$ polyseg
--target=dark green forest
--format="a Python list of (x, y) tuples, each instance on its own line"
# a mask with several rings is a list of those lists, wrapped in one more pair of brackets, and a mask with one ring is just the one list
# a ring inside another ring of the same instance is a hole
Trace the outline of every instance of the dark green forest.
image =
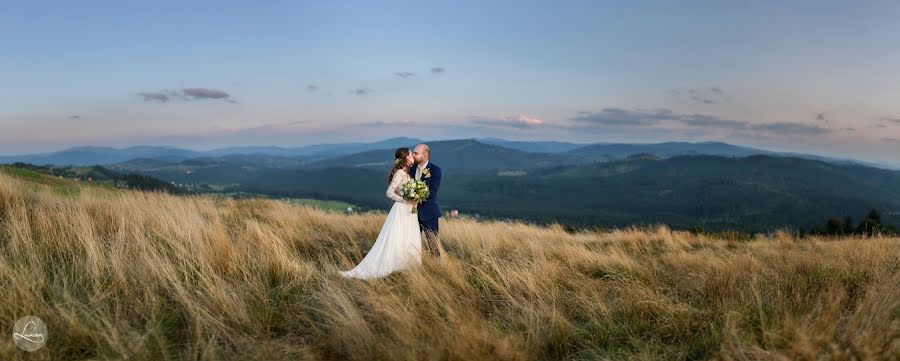
[[(893, 225), (900, 217), (900, 172), (849, 164), (837, 164), (807, 159), (763, 155), (732, 157), (700, 155), (666, 158), (644, 155), (615, 161), (530, 168), (516, 171), (455, 168), (443, 166), (444, 173), (439, 199), (444, 210), (457, 209), (463, 214), (479, 217), (521, 219), (537, 223), (559, 223), (575, 227), (611, 227), (665, 223), (675, 228), (759, 232), (785, 228), (812, 230), (831, 218), (865, 214), (874, 208), (884, 215), (880, 222)], [(383, 196), (386, 172), (373, 167), (344, 166), (303, 168), (271, 168), (258, 162), (248, 163), (215, 161), (172, 164), (131, 170), (150, 176), (187, 185), (199, 192), (244, 192), (276, 197), (307, 198), (344, 201), (371, 209), (388, 209), (389, 201)]]

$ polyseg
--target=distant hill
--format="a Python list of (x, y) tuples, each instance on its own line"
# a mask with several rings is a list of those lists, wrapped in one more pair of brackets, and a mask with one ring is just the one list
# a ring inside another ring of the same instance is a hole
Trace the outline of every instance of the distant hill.
[(663, 143), (639, 144), (628, 144), (624, 143), (608, 144), (604, 143), (588, 145), (570, 150), (568, 154), (587, 156), (604, 156), (616, 159), (622, 159), (634, 154), (640, 153), (654, 155), (660, 157), (670, 157), (684, 155), (710, 155), (732, 157), (742, 157), (763, 154), (773, 154), (773, 152), (754, 148), (744, 147), (718, 142), (702, 142), (698, 143), (680, 142), (665, 142)]
[(371, 150), (401, 147), (411, 147), (423, 141), (411, 138), (393, 138), (370, 143), (343, 143), (312, 145), (294, 148), (288, 148), (269, 146), (260, 146), (220, 148), (208, 151), (197, 151), (165, 146), (137, 146), (120, 149), (109, 147), (83, 146), (71, 148), (57, 152), (6, 156), (0, 156), (0, 163), (8, 163), (21, 162), (40, 165), (74, 166), (97, 165), (105, 165), (126, 162), (135, 159), (150, 159), (167, 163), (175, 163), (194, 158), (215, 158), (233, 155), (271, 156), (276, 158), (266, 159), (261, 157), (256, 159), (271, 162), (293, 158), (289, 163), (295, 166), (300, 156), (305, 161), (328, 158)]
[[(490, 153), (494, 146), (472, 141), (446, 142), (431, 142), (444, 154), (473, 154), (469, 159), (440, 158), (445, 177), (439, 194), (444, 209), (456, 208), (467, 214), (479, 214), (487, 217), (524, 219), (537, 222), (554, 222), (582, 226), (619, 226), (633, 224), (665, 223), (677, 228), (738, 229), (762, 231), (785, 227), (809, 228), (820, 225), (826, 218), (851, 216), (860, 219), (871, 209), (879, 209), (889, 223), (900, 225), (900, 172), (855, 165), (838, 164), (799, 158), (760, 155), (740, 158), (701, 155), (662, 158), (649, 154), (637, 154), (623, 160), (585, 164), (560, 164), (517, 171), (488, 170), (488, 164), (503, 157)], [(193, 185), (200, 189), (216, 189), (225, 192), (249, 192), (281, 197), (339, 200), (372, 208), (386, 208), (390, 202), (383, 196), (387, 165), (375, 167), (355, 166), (354, 159), (346, 158), (325, 167), (278, 168), (229, 162), (195, 164), (190, 161), (158, 168), (134, 171), (169, 181)], [(500, 147), (517, 159), (528, 159), (521, 152)], [(479, 171), (468, 171), (469, 162), (481, 162)], [(384, 159), (383, 151), (372, 155)]]
[[(600, 143), (587, 145), (552, 141), (510, 141), (494, 138), (473, 139), (428, 141), (435, 149), (435, 158), (462, 170), (508, 169), (512, 170), (529, 169), (559, 165), (583, 164), (592, 162), (621, 160), (635, 154), (642, 154), (665, 158), (683, 155), (711, 155), (731, 157), (744, 157), (754, 155), (776, 155), (819, 160), (839, 164), (854, 164), (897, 170), (896, 166), (808, 154), (776, 152), (718, 142), (703, 142), (699, 143), (673, 142), (642, 144), (620, 143), (616, 144)], [(255, 163), (287, 168), (311, 166), (315, 168), (330, 167), (337, 161), (350, 166), (382, 167), (390, 161), (390, 152), (399, 147), (412, 147), (424, 140), (401, 137), (368, 143), (342, 143), (320, 144), (293, 148), (270, 146), (229, 147), (205, 151), (199, 151), (163, 146), (138, 146), (120, 149), (107, 147), (74, 147), (58, 152), (9, 156), (0, 156), (0, 163), (22, 162), (42, 165), (75, 166), (121, 164), (135, 170), (142, 161), (146, 167), (150, 159), (161, 164), (174, 164), (191, 159), (203, 158), (206, 163), (226, 162)], [(485, 152), (479, 157), (473, 155), (479, 152)]]
[(665, 158), (686, 155), (708, 155), (730, 157), (744, 157), (756, 155), (773, 155), (824, 161), (830, 163), (852, 165), (862, 165), (871, 167), (898, 170), (897, 166), (886, 164), (839, 158), (796, 152), (779, 152), (735, 145), (719, 142), (700, 142), (696, 143), (684, 142), (665, 142), (644, 144), (628, 143), (600, 143), (583, 146), (567, 151), (566, 154), (570, 154), (588, 157), (597, 160), (613, 160), (622, 159), (635, 154), (647, 154)]
[(171, 147), (153, 146), (137, 146), (121, 149), (106, 147), (82, 146), (84, 147), (75, 147), (56, 152), (13, 156), (0, 156), (0, 163), (8, 163), (21, 162), (39, 165), (66, 165), (70, 166), (101, 165), (118, 163), (137, 158), (148, 158), (171, 162), (175, 162), (191, 158), (202, 156), (201, 152), (194, 151)]
[(303, 156), (312, 157), (331, 157), (339, 155), (344, 155), (378, 149), (384, 149), (402, 147), (411, 147), (424, 141), (418, 139), (403, 137), (398, 137), (370, 143), (339, 143), (319, 144), (292, 148), (288, 148), (269, 146), (220, 148), (204, 152), (204, 155), (212, 157), (233, 154), (258, 154), (289, 157)]
[[(446, 169), (476, 171), (497, 169), (508, 170), (528, 169), (557, 166), (563, 164), (575, 164), (585, 162), (575, 157), (561, 154), (531, 153), (523, 151), (485, 143), (472, 139), (460, 140), (438, 141), (428, 143), (431, 148), (432, 158), (435, 163)], [(393, 149), (380, 149), (328, 159), (310, 164), (309, 168), (350, 167), (365, 167), (381, 169), (387, 169), (393, 159)]]
[(60, 186), (63, 192), (73, 191), (73, 181), (82, 182), (113, 187), (151, 191), (162, 191), (174, 194), (187, 194), (185, 190), (178, 188), (169, 182), (145, 175), (130, 173), (120, 173), (98, 165), (90, 166), (43, 166), (24, 163), (0, 164), (0, 170), (4, 173), (28, 180), (50, 185)]
[(585, 146), (584, 144), (578, 144), (566, 142), (550, 141), (512, 141), (496, 138), (475, 138), (475, 140), (483, 143), (502, 146), (508, 148), (536, 153), (560, 153), (570, 151), (577, 148)]

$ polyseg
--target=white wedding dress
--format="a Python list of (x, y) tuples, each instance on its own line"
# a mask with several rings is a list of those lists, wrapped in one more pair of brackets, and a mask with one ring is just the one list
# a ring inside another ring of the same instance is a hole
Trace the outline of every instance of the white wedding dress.
[(410, 178), (409, 174), (402, 169), (398, 169), (394, 174), (386, 192), (386, 196), (395, 201), (392, 206), (373, 246), (361, 262), (354, 268), (348, 271), (339, 271), (342, 276), (352, 278), (368, 279), (386, 276), (395, 271), (409, 270), (421, 265), (421, 258), (422, 246), (417, 214), (412, 213), (412, 205), (405, 202), (400, 189)]

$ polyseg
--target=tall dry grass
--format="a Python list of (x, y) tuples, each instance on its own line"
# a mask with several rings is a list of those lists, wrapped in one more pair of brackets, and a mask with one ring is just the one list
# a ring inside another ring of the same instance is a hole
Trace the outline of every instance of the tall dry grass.
[(822, 359), (897, 360), (900, 355), (900, 239), (794, 239), (782, 233), (745, 242), (721, 240), (666, 229), (626, 229), (600, 233), (568, 233), (562, 228), (458, 219), (442, 221), (442, 242), (450, 262), (440, 266), (426, 257), (422, 268), (371, 281), (343, 279), (335, 273), (360, 261), (377, 236), (384, 214), (341, 215), (265, 200), (233, 200), (204, 196), (184, 197), (82, 186), (61, 192), (56, 184), (45, 185), (0, 174), (0, 313), (0, 325), (7, 331), (20, 316), (37, 315), (49, 325), (47, 348), (31, 355), (17, 349), (10, 337), (0, 342), (0, 359), (269, 360), (281, 359), (416, 360), (634, 359), (817, 360)]

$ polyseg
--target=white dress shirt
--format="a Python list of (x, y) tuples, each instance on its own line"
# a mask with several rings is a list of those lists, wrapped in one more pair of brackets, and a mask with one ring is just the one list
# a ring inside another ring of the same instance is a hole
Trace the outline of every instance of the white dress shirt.
[(421, 180), (421, 174), (422, 170), (426, 168), (428, 164), (428, 161), (427, 161), (422, 165), (417, 167), (415, 178), (417, 180)]

